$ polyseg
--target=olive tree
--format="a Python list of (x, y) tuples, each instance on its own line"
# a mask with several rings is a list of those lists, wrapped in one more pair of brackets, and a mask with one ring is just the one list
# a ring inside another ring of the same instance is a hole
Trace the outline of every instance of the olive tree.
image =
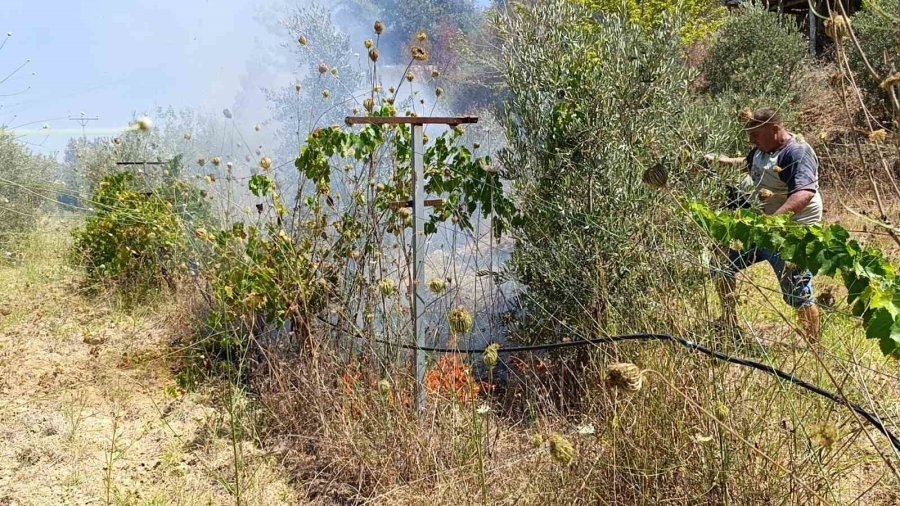
[(31, 153), (10, 133), (0, 129), (0, 244), (6, 244), (15, 239), (17, 235), (33, 226), (39, 217), (39, 211), (45, 203), (56, 198), (59, 187), (55, 180), (56, 174), (56, 165), (53, 159)]
[(677, 26), (667, 20), (654, 32), (613, 14), (599, 21), (585, 8), (556, 0), (531, 7), (518, 6), (497, 20), (501, 42), (499, 66), (507, 84), (506, 125), (509, 146), (500, 157), (519, 204), (521, 219), (514, 229), (515, 249), (510, 268), (524, 287), (524, 304), (548, 327), (563, 325), (584, 335), (601, 331), (651, 329), (669, 320), (672, 294), (706, 275), (697, 256), (699, 233), (678, 212), (677, 200), (670, 192), (655, 190), (641, 180), (648, 168), (656, 184), (666, 175), (669, 188), (692, 199), (713, 200), (721, 196), (725, 177), (703, 164), (703, 153), (736, 149), (733, 124), (737, 118), (713, 104), (699, 102), (691, 90), (695, 74), (685, 64)]

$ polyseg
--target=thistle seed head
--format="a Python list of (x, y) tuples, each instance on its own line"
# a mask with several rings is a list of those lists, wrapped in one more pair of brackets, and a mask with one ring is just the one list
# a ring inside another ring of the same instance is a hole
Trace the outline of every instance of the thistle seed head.
[(621, 389), (630, 392), (638, 392), (642, 388), (643, 374), (640, 368), (634, 364), (630, 363), (613, 363), (608, 367), (606, 380), (608, 385), (614, 388)]

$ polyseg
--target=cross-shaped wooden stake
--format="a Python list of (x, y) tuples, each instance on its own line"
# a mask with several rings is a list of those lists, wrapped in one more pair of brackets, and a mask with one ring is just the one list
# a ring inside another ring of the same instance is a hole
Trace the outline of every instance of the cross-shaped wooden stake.
[[(478, 117), (346, 117), (347, 125), (368, 124), (393, 125), (404, 124), (411, 125), (413, 153), (412, 161), (414, 194), (411, 202), (394, 203), (398, 207), (404, 207), (410, 204), (413, 208), (413, 227), (414, 231), (413, 250), (413, 275), (415, 286), (412, 307), (414, 334), (416, 348), (425, 347), (425, 320), (424, 316), (426, 293), (425, 270), (425, 243), (424, 238), (425, 206), (429, 204), (434, 205), (442, 201), (426, 201), (424, 186), (424, 125), (432, 124), (454, 126), (477, 123)], [(425, 365), (425, 353), (417, 348), (415, 365), (418, 391), (417, 404), (420, 411), (425, 409), (425, 389), (424, 385)]]

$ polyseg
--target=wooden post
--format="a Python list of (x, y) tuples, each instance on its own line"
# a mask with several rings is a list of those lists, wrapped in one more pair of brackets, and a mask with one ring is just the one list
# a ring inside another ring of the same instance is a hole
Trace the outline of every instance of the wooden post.
[(440, 200), (426, 200), (424, 169), (424, 124), (439, 124), (451, 126), (478, 122), (478, 117), (371, 117), (347, 117), (345, 121), (347, 125), (368, 124), (394, 125), (401, 124), (411, 125), (413, 153), (412, 160), (414, 193), (412, 202), (396, 202), (391, 207), (412, 205), (413, 211), (413, 268), (412, 307), (414, 338), (416, 346), (415, 363), (417, 386), (417, 406), (420, 411), (424, 410), (426, 401), (424, 380), (426, 361), (426, 353), (418, 349), (426, 346), (425, 310), (427, 289), (425, 279), (425, 240), (424, 227), (426, 219), (425, 208), (440, 202)]
[[(413, 151), (412, 161), (414, 194), (413, 199), (413, 276), (414, 284), (412, 292), (412, 308), (414, 329), (417, 349), (425, 346), (425, 301), (426, 297), (425, 268), (425, 239), (424, 234), (425, 212), (424, 147), (424, 127), (421, 123), (412, 125)], [(424, 352), (416, 349), (416, 375), (418, 388), (417, 405), (420, 411), (425, 409), (425, 398), (424, 379), (426, 360)]]

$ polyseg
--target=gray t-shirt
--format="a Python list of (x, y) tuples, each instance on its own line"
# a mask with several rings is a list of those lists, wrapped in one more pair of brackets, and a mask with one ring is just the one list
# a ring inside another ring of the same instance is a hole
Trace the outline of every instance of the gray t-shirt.
[(814, 151), (807, 143), (792, 136), (786, 145), (779, 150), (769, 153), (754, 149), (746, 156), (755, 193), (763, 189), (770, 190), (774, 194), (769, 200), (763, 203), (763, 211), (767, 214), (773, 214), (784, 204), (790, 194), (803, 190), (813, 190), (815, 194), (807, 206), (792, 217), (796, 223), (811, 225), (820, 223), (822, 219), (823, 203), (818, 183), (818, 161)]

